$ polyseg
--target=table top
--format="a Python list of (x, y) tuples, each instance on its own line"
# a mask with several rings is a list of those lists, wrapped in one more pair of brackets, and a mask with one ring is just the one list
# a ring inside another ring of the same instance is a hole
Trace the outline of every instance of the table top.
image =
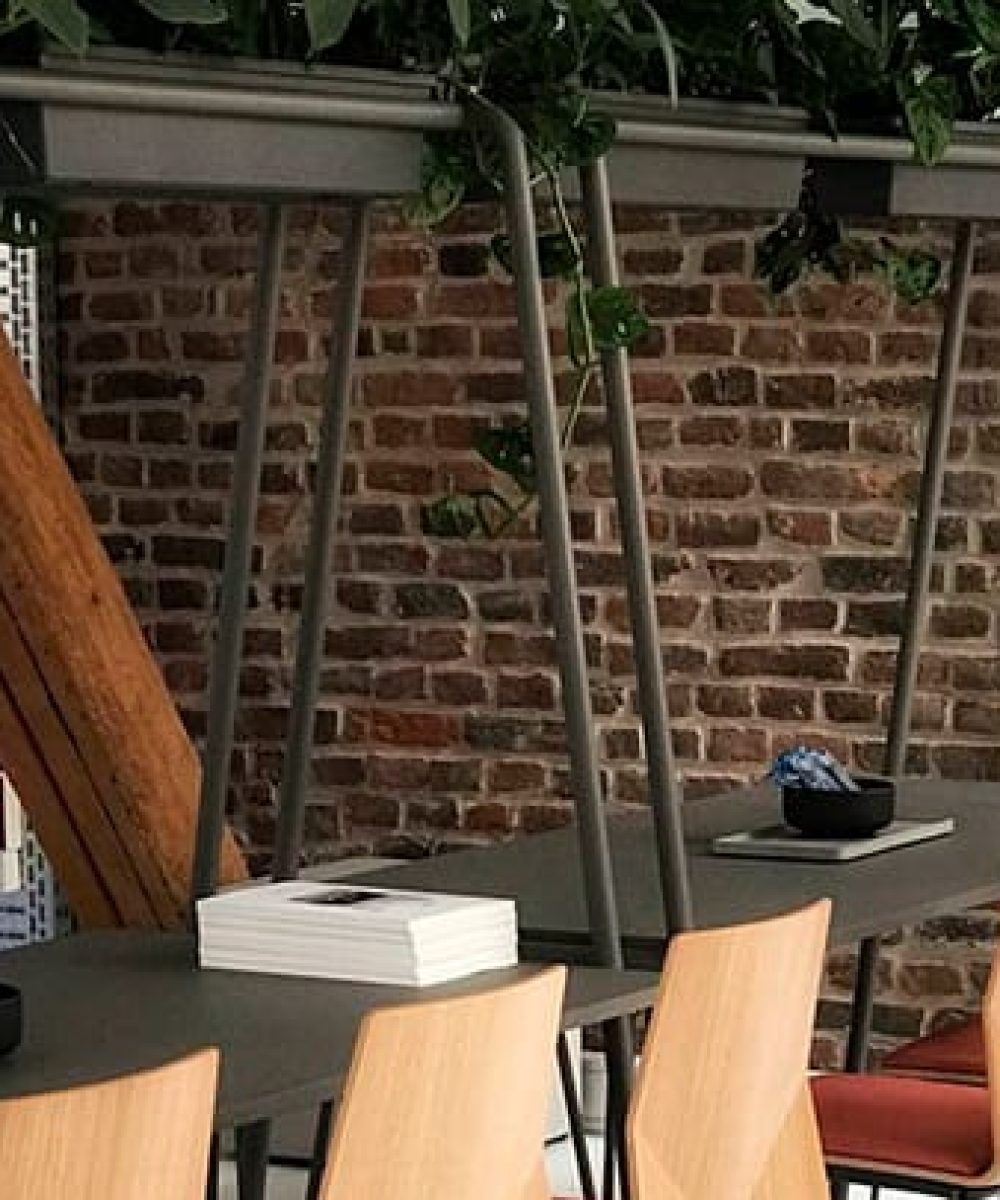
[[(1000, 784), (905, 779), (898, 786), (898, 816), (908, 818), (953, 816), (957, 829), (947, 837), (850, 862), (825, 863), (726, 858), (712, 853), (710, 840), (720, 834), (763, 827), (781, 819), (777, 789), (766, 784), (687, 803), (684, 812), (695, 921), (699, 927), (716, 926), (773, 915), (824, 896), (833, 899), (831, 943), (837, 945), (980, 904), (1000, 896)], [(569, 828), (483, 849), (445, 855), (362, 876), (366, 883), (513, 897), (517, 901), (522, 953), (531, 958), (585, 959), (589, 942), (576, 830)], [(610, 818), (609, 825), (614, 874), (627, 961), (649, 966), (662, 956), (664, 923), (650, 813)]]
[[(0, 979), (22, 989), (26, 1035), (20, 1049), (0, 1061), (0, 1098), (36, 1093), (98, 1080), (156, 1065), (207, 1045), (219, 1046), (222, 1060), (216, 1124), (220, 1128), (316, 1107), (338, 1092), (347, 1071), (359, 1022), (372, 1008), (473, 991), (536, 971), (537, 965), (483, 973), (433, 988), (410, 988), (197, 969), (192, 939), (186, 935), (134, 932), (84, 934), (0, 954)], [(591, 1024), (651, 1006), (658, 978), (650, 973), (573, 967), (569, 975), (562, 1027)]]

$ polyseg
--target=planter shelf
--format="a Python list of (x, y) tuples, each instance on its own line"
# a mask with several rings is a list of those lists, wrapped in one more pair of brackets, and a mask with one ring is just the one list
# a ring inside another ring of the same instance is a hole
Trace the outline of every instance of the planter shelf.
[[(418, 189), (424, 135), (461, 127), (461, 108), (432, 99), (433, 79), (406, 73), (141, 54), (96, 51), (84, 60), (61, 54), (49, 55), (40, 68), (0, 70), (0, 111), (7, 135), (0, 140), (0, 187), (25, 191), (190, 193), (271, 198), (398, 196)], [(782, 211), (796, 204), (804, 168), (813, 167), (820, 196), (830, 209), (847, 215), (1000, 218), (1000, 129), (962, 125), (942, 164), (928, 169), (914, 163), (910, 142), (894, 135), (846, 134), (836, 141), (811, 128), (804, 112), (771, 106), (688, 100), (673, 111), (663, 99), (601, 94), (597, 105), (618, 123), (618, 136), (608, 164), (616, 201), (688, 208)], [(576, 180), (568, 180), (567, 192), (577, 194)]]
[(40, 69), (0, 71), (0, 111), (7, 135), (0, 142), (0, 185), (24, 191), (192, 193), (286, 199), (327, 196), (398, 196), (418, 189), (424, 132), (459, 127), (462, 110), (430, 99), (432, 81), (423, 76), (344, 69), (309, 69), (291, 64), (196, 60), (95, 52), (84, 61), (60, 55), (48, 56)]

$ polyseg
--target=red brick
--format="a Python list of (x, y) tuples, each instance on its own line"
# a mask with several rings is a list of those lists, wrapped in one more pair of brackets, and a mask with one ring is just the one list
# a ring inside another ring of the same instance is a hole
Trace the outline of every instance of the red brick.
[(686, 356), (715, 358), (721, 356), (731, 356), (735, 349), (735, 331), (731, 326), (701, 322), (688, 321), (674, 327), (674, 349), (676, 354)]

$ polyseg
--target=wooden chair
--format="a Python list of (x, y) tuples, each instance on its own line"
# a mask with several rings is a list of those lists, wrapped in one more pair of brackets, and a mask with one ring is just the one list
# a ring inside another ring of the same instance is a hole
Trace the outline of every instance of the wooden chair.
[(162, 1200), (205, 1200), (218, 1068), (218, 1051), (207, 1050), (154, 1070), (59, 1092), (0, 1102), (0, 1192), (5, 1200)]
[(555, 967), (521, 982), (468, 995), (377, 1010), (362, 1022), (319, 1193), (321, 1200), (550, 1200), (542, 1159), (553, 1062), (566, 973)]
[(829, 1075), (813, 1080), (812, 1089), (826, 1159), (833, 1178), (879, 1185), (886, 1184), (960, 1198), (1000, 1187), (1000, 971), (995, 959), (982, 1010), (986, 1084), (977, 1086), (936, 1079), (882, 1075)]
[(806, 1082), (809, 1049), (831, 904), (825, 900), (793, 914), (742, 926), (679, 934), (670, 945), (626, 1126), (634, 1200), (734, 1200), (756, 1196), (764, 1200), (820, 1200), (828, 1194)]

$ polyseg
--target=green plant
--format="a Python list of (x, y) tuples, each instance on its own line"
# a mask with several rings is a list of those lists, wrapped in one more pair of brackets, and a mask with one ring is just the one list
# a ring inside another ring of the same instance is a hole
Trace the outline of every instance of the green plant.
[[(632, 345), (647, 329), (635, 299), (624, 289), (592, 289), (587, 282), (584, 252), (561, 195), (560, 173), (602, 156), (613, 140), (614, 124), (591, 101), (591, 89), (612, 88), (660, 93), (676, 103), (680, 94), (803, 105), (832, 136), (858, 122), (903, 132), (912, 140), (917, 161), (934, 164), (946, 151), (957, 119), (988, 120), (1000, 109), (1000, 7), (995, 0), (814, 0), (807, 18), (788, 0), (0, 0), (0, 51), (8, 58), (32, 53), (39, 33), (81, 53), (92, 40), (160, 50), (168, 48), (420, 70), (434, 76), (439, 95), (466, 103), (473, 112), (492, 105), (512, 117), (525, 133), (535, 183), (545, 202), (539, 252), (545, 276), (565, 282), (567, 339), (573, 373), (562, 434), (568, 446), (582, 404), (598, 377), (601, 348)], [(805, 270), (820, 268), (843, 280), (858, 271), (876, 271), (901, 295), (913, 301), (934, 293), (942, 270), (934, 255), (903, 249), (884, 239), (875, 246), (845, 238), (839, 220), (820, 209), (806, 180), (799, 207), (760, 243), (756, 270), (778, 292), (792, 285)], [(423, 514), (429, 532), (495, 535), (509, 528), (532, 502), (536, 473), (529, 425), (520, 421), (483, 432), (477, 451), (505, 483), (473, 494), (446, 496)], [(409, 206), (412, 218), (433, 224), (468, 198), (495, 197), (503, 191), (498, 155), (485, 122), (471, 122), (468, 132), (430, 141), (420, 194)], [(0, 210), (0, 223), (21, 237), (39, 228), (40, 215), (11, 200)], [(500, 235), (491, 244), (496, 261), (509, 270), (511, 248)]]

